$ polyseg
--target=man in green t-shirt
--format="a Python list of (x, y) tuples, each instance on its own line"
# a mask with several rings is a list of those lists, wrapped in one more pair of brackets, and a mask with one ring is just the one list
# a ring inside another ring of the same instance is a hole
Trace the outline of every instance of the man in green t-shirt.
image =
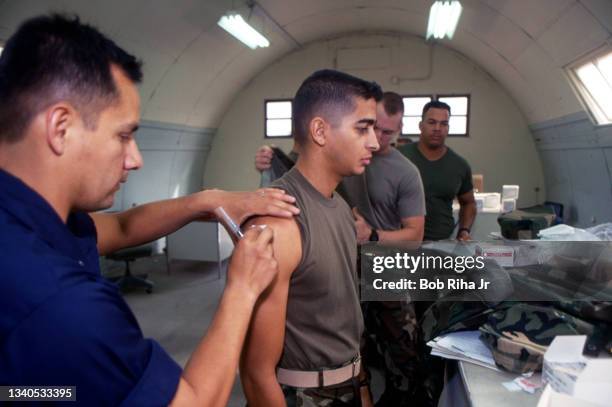
[(454, 197), (458, 199), (460, 206), (458, 232), (456, 236), (458, 240), (470, 240), (470, 230), (476, 216), (476, 204), (474, 199), (471, 170), (467, 161), (444, 144), (449, 130), (450, 106), (445, 103), (437, 101), (433, 101), (426, 104), (423, 109), (422, 120), (419, 124), (421, 134), (418, 142), (402, 146), (398, 149), (419, 169), (424, 187), (426, 203), (426, 212), (424, 240), (440, 240), (449, 238), (455, 226), (452, 211), (452, 204)]

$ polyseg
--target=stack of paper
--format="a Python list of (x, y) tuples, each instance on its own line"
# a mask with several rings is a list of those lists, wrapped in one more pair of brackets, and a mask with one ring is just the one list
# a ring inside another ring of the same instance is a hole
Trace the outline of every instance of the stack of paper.
[(498, 371), (492, 353), (485, 343), (480, 338), (480, 333), (477, 329), (476, 331), (469, 331), (455, 332), (440, 336), (426, 344), (432, 348), (431, 354), (448, 359), (459, 360), (472, 363)]

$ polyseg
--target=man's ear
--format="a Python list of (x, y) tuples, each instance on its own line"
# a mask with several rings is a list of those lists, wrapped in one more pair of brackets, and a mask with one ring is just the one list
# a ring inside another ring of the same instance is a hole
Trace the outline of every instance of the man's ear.
[(71, 128), (75, 123), (76, 116), (76, 112), (68, 103), (57, 103), (48, 108), (46, 112), (45, 129), (47, 143), (53, 152), (57, 155), (63, 155), (65, 151), (67, 136)]
[(323, 147), (326, 143), (328, 124), (323, 118), (319, 117), (314, 117), (310, 122), (310, 134), (313, 140), (316, 144)]

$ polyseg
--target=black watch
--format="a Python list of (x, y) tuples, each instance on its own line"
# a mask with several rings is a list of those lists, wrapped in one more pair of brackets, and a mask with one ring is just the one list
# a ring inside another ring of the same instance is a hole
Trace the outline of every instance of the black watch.
[(379, 240), (379, 236), (376, 230), (377, 229), (372, 228), (371, 231), (371, 233), (369, 237), (369, 241), (376, 242), (380, 241)]
[(458, 236), (462, 233), (460, 232), (466, 231), (469, 235), (471, 232), (471, 230), (470, 229), (465, 227), (460, 227), (462, 228), (459, 228), (457, 232), (457, 236)]

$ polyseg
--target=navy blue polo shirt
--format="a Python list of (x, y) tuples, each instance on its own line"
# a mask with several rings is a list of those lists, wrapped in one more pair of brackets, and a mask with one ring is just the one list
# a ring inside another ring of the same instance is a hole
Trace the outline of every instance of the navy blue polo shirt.
[(135, 318), (114, 284), (107, 282), (100, 274), (98, 258), (96, 229), (91, 217), (85, 213), (72, 213), (65, 224), (44, 199), (18, 179), (0, 169), (0, 385), (76, 386), (77, 403), (65, 402), (70, 406), (159, 406), (169, 404), (177, 389), (182, 368), (153, 340), (145, 339)]

